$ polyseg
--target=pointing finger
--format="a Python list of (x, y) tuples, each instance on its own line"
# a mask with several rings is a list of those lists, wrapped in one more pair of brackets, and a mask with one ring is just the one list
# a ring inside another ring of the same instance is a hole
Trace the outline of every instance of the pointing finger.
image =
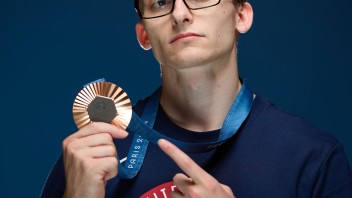
[(213, 180), (215, 179), (211, 176), (194, 162), (190, 157), (174, 145), (168, 141), (161, 138), (158, 142), (159, 147), (182, 169), (188, 176), (192, 178), (195, 183), (202, 183), (202, 181), (208, 181)]

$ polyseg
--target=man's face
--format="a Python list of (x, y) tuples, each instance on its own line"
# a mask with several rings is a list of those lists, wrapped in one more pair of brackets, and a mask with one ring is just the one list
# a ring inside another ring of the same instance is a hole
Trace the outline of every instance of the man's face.
[(165, 66), (181, 69), (182, 68), (193, 67), (229, 58), (232, 53), (236, 54), (236, 8), (232, 0), (223, 0), (216, 6), (198, 10), (189, 10), (182, 0), (176, 0), (173, 12), (170, 14), (159, 18), (149, 19), (144, 19), (143, 24), (146, 32), (149, 37), (153, 52), (159, 63)]

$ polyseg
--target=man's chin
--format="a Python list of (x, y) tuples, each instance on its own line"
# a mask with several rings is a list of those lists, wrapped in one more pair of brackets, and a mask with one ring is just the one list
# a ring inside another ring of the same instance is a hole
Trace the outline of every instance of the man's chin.
[(181, 57), (183, 58), (179, 58), (168, 61), (167, 67), (170, 67), (176, 69), (184, 69), (198, 67), (203, 65), (207, 63), (208, 62), (204, 59), (197, 57)]
[(192, 67), (202, 65), (207, 63), (208, 60), (209, 62), (209, 58), (206, 57), (205, 53), (200, 50), (196, 50), (192, 49), (194, 50), (186, 50), (178, 51), (177, 53), (173, 53), (172, 55), (168, 57), (168, 61), (169, 65), (174, 65), (180, 67)]

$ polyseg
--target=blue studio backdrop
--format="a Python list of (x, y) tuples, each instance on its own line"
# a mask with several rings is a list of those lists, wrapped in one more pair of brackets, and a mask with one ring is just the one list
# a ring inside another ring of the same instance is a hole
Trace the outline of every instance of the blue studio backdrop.
[[(159, 67), (151, 52), (142, 50), (137, 43), (134, 28), (135, 24), (138, 20), (133, 7), (133, 1), (109, 0), (102, 1), (84, 0), (36, 0), (30, 1), (20, 0), (2, 1), (0, 3), (0, 65), (1, 71), (0, 96), (1, 118), (0, 130), (1, 134), (0, 143), (1, 160), (0, 167), (0, 179), (1, 197), (38, 197), (47, 175), (61, 151), (61, 143), (64, 138), (77, 130), (72, 117), (72, 102), (84, 83), (103, 77), (122, 86), (134, 102), (146, 96), (160, 84), (160, 76)], [(242, 78), (257, 92), (265, 96), (281, 107), (292, 113), (301, 115), (315, 126), (332, 134), (343, 143), (349, 162), (352, 163), (352, 123), (351, 118), (352, 106), (351, 102), (352, 92), (352, 37), (352, 22), (351, 1), (345, 0), (334, 2), (325, 0), (297, 1), (293, 0), (275, 1), (257, 1), (251, 0), (255, 15), (253, 28), (239, 39), (239, 67)]]

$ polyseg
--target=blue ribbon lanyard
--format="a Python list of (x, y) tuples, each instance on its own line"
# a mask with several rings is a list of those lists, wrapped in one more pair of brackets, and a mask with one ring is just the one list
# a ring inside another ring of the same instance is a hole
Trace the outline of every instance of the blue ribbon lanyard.
[(161, 88), (157, 89), (150, 97), (146, 105), (142, 115), (142, 119), (137, 116), (133, 111), (131, 121), (127, 129), (130, 133), (134, 133), (133, 141), (128, 154), (127, 159), (123, 166), (119, 161), (118, 168), (118, 177), (126, 179), (131, 179), (137, 175), (143, 163), (149, 141), (156, 144), (159, 139), (165, 139), (171, 142), (185, 152), (206, 152), (215, 149), (224, 143), (235, 134), (250, 112), (253, 101), (253, 93), (247, 85), (243, 83), (242, 87), (231, 107), (223, 123), (218, 140), (213, 142), (197, 143), (186, 142), (180, 141), (164, 135), (154, 130), (153, 129), (154, 124), (158, 110), (161, 90)]

